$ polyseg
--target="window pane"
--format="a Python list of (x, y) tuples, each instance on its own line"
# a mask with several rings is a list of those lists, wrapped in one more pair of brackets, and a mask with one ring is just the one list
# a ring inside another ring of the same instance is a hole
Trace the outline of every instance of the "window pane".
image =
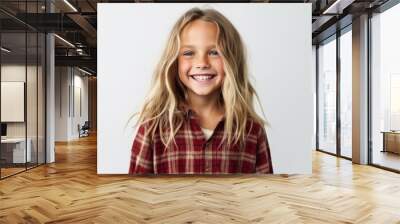
[(400, 58), (400, 34), (398, 31), (398, 24), (400, 24), (400, 5), (397, 5), (392, 8), (380, 14), (376, 14), (372, 19), (372, 66), (372, 151), (372, 163), (398, 170), (400, 170), (400, 90), (400, 64), (398, 59)]
[(319, 76), (318, 83), (319, 95), (318, 100), (319, 100), (318, 104), (319, 118), (318, 124), (319, 128), (319, 137), (318, 141), (319, 145), (319, 149), (332, 153), (336, 153), (336, 39), (318, 47), (318, 52)]
[(340, 108), (341, 112), (340, 116), (341, 124), (341, 155), (351, 158), (352, 156), (352, 35), (351, 30), (340, 37), (340, 65), (341, 70), (340, 75)]

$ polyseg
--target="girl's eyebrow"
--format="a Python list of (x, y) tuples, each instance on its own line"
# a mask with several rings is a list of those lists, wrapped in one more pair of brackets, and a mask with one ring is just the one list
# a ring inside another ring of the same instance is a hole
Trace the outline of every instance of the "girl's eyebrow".
[[(194, 45), (183, 45), (180, 47), (185, 48), (196, 48), (196, 46)], [(207, 48), (216, 48), (216, 45), (214, 44), (213, 45), (209, 45), (205, 47)]]

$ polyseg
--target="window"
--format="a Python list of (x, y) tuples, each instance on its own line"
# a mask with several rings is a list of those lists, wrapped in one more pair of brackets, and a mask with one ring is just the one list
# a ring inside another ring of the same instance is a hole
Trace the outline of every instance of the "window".
[(336, 153), (336, 83), (336, 38), (324, 44), (319, 46), (318, 51), (318, 102), (318, 148), (321, 150), (332, 153)]
[(341, 142), (340, 150), (340, 154), (345, 157), (352, 158), (352, 38), (351, 25), (346, 33), (345, 30), (340, 37), (340, 123), (340, 144)]
[(372, 61), (371, 68), (371, 109), (371, 133), (372, 141), (371, 160), (372, 164), (396, 170), (400, 170), (400, 80), (400, 64), (398, 60), (400, 56), (400, 41), (399, 43), (400, 35), (398, 31), (398, 25), (400, 22), (400, 5), (397, 5), (379, 14), (374, 14), (371, 20), (371, 48), (371, 57)]

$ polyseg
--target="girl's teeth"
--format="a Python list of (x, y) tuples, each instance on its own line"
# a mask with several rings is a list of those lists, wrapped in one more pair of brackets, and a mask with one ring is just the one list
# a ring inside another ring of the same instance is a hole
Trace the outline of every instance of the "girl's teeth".
[(212, 76), (195, 76), (193, 77), (197, 80), (202, 80), (200, 81), (207, 80), (208, 80), (212, 78)]

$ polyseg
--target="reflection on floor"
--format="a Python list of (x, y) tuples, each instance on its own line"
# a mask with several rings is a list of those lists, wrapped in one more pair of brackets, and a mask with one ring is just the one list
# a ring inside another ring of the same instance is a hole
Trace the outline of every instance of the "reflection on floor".
[(389, 152), (383, 152), (376, 150), (373, 155), (373, 164), (375, 164), (393, 169), (400, 170), (400, 155), (395, 153)]
[(25, 168), (1, 168), (1, 177), (3, 178), (11, 175), (25, 170)]
[[(16, 164), (18, 165), (12, 164), (2, 164), (3, 167), (0, 168), (1, 178), (5, 178), (6, 177), (20, 172), (26, 170), (25, 165), (26, 164)], [(28, 163), (27, 166), (28, 170), (29, 169), (32, 167), (36, 166), (36, 163)]]

